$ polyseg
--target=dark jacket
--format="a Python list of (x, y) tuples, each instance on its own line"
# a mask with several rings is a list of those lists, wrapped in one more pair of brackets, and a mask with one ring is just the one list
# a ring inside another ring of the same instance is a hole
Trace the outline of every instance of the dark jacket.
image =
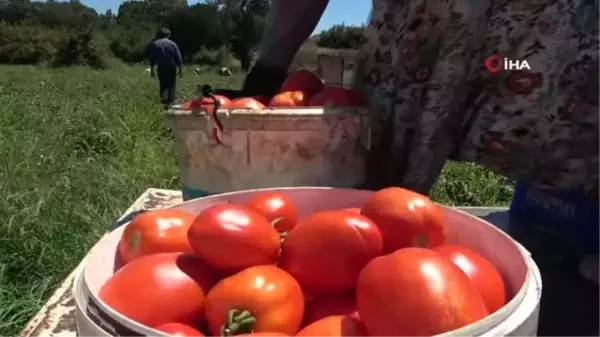
[(157, 39), (150, 43), (148, 50), (150, 61), (150, 66), (167, 67), (179, 67), (182, 63), (182, 59), (180, 51), (176, 43), (171, 40), (167, 38), (160, 38), (162, 39)]

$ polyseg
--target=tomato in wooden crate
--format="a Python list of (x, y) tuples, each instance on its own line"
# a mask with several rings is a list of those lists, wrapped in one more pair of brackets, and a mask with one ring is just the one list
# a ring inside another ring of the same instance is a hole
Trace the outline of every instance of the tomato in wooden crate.
[(306, 96), (310, 97), (323, 89), (324, 87), (323, 81), (314, 73), (308, 70), (304, 69), (298, 69), (290, 73), (280, 88), (279, 92), (302, 91)]

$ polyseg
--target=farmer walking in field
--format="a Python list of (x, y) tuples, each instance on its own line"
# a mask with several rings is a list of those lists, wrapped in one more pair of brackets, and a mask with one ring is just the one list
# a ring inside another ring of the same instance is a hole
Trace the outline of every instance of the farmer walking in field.
[(165, 108), (174, 103), (176, 96), (176, 85), (177, 75), (182, 76), (182, 59), (180, 51), (176, 43), (170, 39), (170, 32), (167, 28), (163, 28), (158, 31), (155, 40), (151, 42), (148, 49), (150, 62), (150, 73), (152, 78), (158, 75), (161, 102)]
[[(374, 0), (366, 36), (368, 42), (359, 52), (356, 83), (367, 95), (373, 120), (373, 140), (368, 166), (369, 187), (401, 186), (425, 193), (431, 189), (447, 159), (452, 159), (479, 163), (511, 179), (543, 187), (564, 189), (584, 185), (591, 196), (598, 196), (598, 72), (598, 2), (593, 0), (555, 1), (522, 0), (442, 1), (406, 1)], [(278, 90), (296, 53), (315, 28), (329, 0), (286, 1), (273, 0), (259, 49), (260, 59), (247, 76), (244, 89), (248, 95), (272, 95)]]

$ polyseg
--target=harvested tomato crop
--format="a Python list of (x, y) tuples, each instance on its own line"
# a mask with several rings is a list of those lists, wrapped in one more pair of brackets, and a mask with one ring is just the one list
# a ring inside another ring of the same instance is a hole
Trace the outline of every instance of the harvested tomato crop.
[(435, 247), (434, 250), (445, 256), (449, 257), (459, 268), (464, 271), (478, 289), (490, 313), (493, 313), (506, 304), (506, 287), (501, 275), (494, 265), (478, 253), (464, 247), (454, 245), (452, 246), (443, 246)]
[(298, 280), (304, 292), (314, 295), (342, 292), (354, 289), (359, 274), (363, 267), (372, 259), (382, 254), (383, 244), (382, 238), (378, 228), (372, 221), (361, 215), (345, 211), (326, 211), (314, 213), (298, 224), (287, 236), (284, 243), (279, 264), (281, 268), (285, 269)]
[(205, 336), (203, 333), (193, 327), (192, 326), (180, 323), (167, 323), (157, 326), (155, 329), (166, 333), (172, 336), (177, 337), (198, 337)]
[(446, 257), (432, 250), (421, 248), (406, 248), (373, 260), (361, 272), (357, 286), (357, 305), (360, 318), (364, 323), (371, 336), (430, 336), (454, 330), (475, 322), (487, 316), (488, 312), (484, 302), (478, 290), (465, 273)]
[(225, 271), (238, 271), (248, 267), (264, 264), (272, 264), (276, 262), (281, 244), (280, 235), (265, 217), (253, 210), (244, 206), (232, 204), (222, 204), (212, 206), (204, 210), (194, 221), (188, 233), (188, 238), (194, 252), (199, 257), (215, 268)]
[(202, 103), (201, 99), (199, 100), (194, 100), (182, 103), (181, 106), (182, 109), (193, 109), (200, 108), (202, 107)]
[(297, 107), (306, 105), (307, 101), (307, 96), (301, 91), (287, 91), (276, 95), (272, 99), (269, 104), (270, 107)]
[(285, 193), (274, 191), (268, 192), (259, 192), (245, 205), (249, 208), (255, 211), (266, 218), (278, 232), (283, 233), (292, 229), (296, 226), (298, 214), (297, 209), (292, 200)]
[(355, 318), (359, 318), (356, 305), (356, 296), (354, 292), (347, 292), (349, 293), (344, 293), (318, 297), (307, 301), (305, 305), (305, 310), (303, 323), (303, 327), (314, 322), (330, 316), (350, 316)]
[[(221, 107), (224, 108), (228, 108), (231, 103), (231, 100), (228, 98), (224, 96), (220, 95), (214, 95), (214, 96), (219, 102)], [(209, 99), (209, 102), (212, 103), (212, 99)]]
[[(345, 190), (348, 194), (318, 189), (295, 190), (284, 188), (259, 190), (202, 199), (188, 204), (189, 213), (179, 209), (152, 211), (139, 215), (120, 232), (110, 234), (109, 240), (121, 239), (115, 253), (115, 272), (99, 291), (101, 308), (112, 308), (109, 313), (118, 312), (148, 329), (153, 328), (175, 336), (336, 336), (428, 336), (471, 332), (470, 324), (477, 323), (474, 330), (485, 329), (485, 317), (503, 307), (508, 300), (504, 280), (487, 249), (474, 251), (466, 247), (446, 243), (446, 225), (453, 237), (468, 224), (452, 215), (452, 211), (434, 203), (426, 196), (403, 188), (393, 187), (373, 192)], [(494, 247), (494, 242), (487, 241), (472, 246)], [(123, 256), (130, 262), (122, 264)], [(489, 230), (484, 224), (480, 231)]]
[(280, 92), (297, 91), (302, 91), (305, 95), (309, 97), (315, 94), (323, 89), (324, 87), (323, 81), (314, 73), (308, 70), (304, 69), (299, 69), (290, 73), (280, 88)]
[(253, 333), (237, 335), (238, 336), (252, 336), (271, 337), (282, 337), (291, 336), (289, 335), (280, 333), (272, 332), (260, 332), (258, 333)]
[(180, 252), (191, 252), (192, 250), (187, 237), (187, 233), (195, 218), (192, 214), (182, 210), (174, 209), (162, 209), (144, 212), (138, 215), (126, 226), (119, 243), (119, 247), (120, 255), (124, 263), (128, 263), (142, 256), (159, 253)]
[(214, 271), (200, 260), (191, 254), (175, 253), (164, 253), (144, 256), (133, 261), (126, 265), (118, 271), (104, 284), (99, 293), (100, 299), (114, 310), (129, 318), (146, 325), (153, 326), (174, 322), (191, 324), (202, 317), (205, 295), (216, 280)]
[(359, 214), (361, 213), (361, 208), (355, 207), (350, 207), (352, 208), (346, 208), (341, 210), (343, 211), (347, 211), (352, 213)]
[(271, 99), (270, 97), (264, 96), (251, 96), (250, 98), (254, 99), (262, 104), (266, 106), (270, 103)]
[(367, 336), (367, 333), (364, 324), (358, 319), (354, 317), (344, 316), (328, 316), (309, 325), (303, 328), (296, 336), (329, 336), (333, 337), (352, 336)]
[(285, 271), (273, 265), (262, 265), (248, 268), (222, 280), (210, 290), (206, 298), (205, 305), (205, 315), (211, 331), (215, 336), (222, 336), (252, 333), (276, 332), (290, 335), (294, 335), (300, 327), (304, 309), (304, 299), (301, 288), (295, 279)]
[(261, 110), (265, 108), (265, 105), (257, 100), (256, 99), (247, 97), (248, 98), (240, 98), (234, 99), (231, 103), (229, 107), (232, 109), (246, 109)]
[(366, 105), (367, 101), (363, 91), (358, 89), (346, 89), (348, 97), (348, 100), (351, 106), (361, 106)]
[[(201, 97), (201, 98), (186, 102), (181, 105), (181, 108), (186, 109), (213, 108), (214, 103), (212, 98), (208, 97)], [(231, 104), (231, 100), (225, 96), (219, 95), (213, 95), (218, 100), (220, 104), (220, 108), (228, 108)]]
[(327, 86), (322, 90), (316, 94), (308, 101), (308, 106), (331, 107), (346, 107), (351, 105), (350, 100), (348, 96), (348, 91), (344, 88), (340, 86)]
[(362, 207), (362, 214), (377, 224), (383, 236), (385, 253), (391, 253), (399, 249), (409, 247), (434, 247), (442, 244), (445, 239), (445, 221), (442, 209), (425, 196), (409, 190), (397, 187), (392, 187), (375, 192)]

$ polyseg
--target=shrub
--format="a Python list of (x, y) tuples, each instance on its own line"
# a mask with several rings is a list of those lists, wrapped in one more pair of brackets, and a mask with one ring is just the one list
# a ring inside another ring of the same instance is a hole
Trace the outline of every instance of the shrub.
[(96, 68), (108, 68), (107, 62), (112, 56), (108, 42), (104, 36), (91, 30), (81, 31), (82, 32), (72, 31), (69, 33), (65, 44), (60, 48), (54, 61), (54, 66), (87, 65)]
[(327, 30), (323, 31), (316, 36), (316, 43), (319, 47), (335, 49), (358, 49), (366, 40), (364, 36), (364, 26), (349, 26), (342, 24), (339, 25), (335, 25)]
[(64, 29), (48, 29), (36, 25), (22, 24), (10, 24), (0, 21), (0, 63), (25, 64), (37, 64), (51, 61), (54, 57), (59, 46), (64, 43)]

